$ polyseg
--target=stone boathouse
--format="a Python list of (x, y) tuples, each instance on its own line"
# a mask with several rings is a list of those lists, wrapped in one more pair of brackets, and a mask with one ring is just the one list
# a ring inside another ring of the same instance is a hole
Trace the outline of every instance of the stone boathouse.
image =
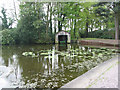
[(67, 32), (63, 30), (62, 30), (57, 33), (56, 34), (55, 39), (55, 43), (61, 44), (62, 43), (67, 43), (65, 44), (70, 43), (71, 43), (71, 38), (70, 33)]

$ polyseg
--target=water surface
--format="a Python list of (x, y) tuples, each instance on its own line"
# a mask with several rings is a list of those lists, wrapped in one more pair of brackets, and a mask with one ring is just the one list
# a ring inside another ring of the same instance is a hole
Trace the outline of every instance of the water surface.
[[(77, 45), (72, 45), (68, 44), (68, 45), (32, 45), (12, 46), (2, 46), (2, 54), (0, 57), (0, 80), (1, 88), (4, 87), (14, 87), (27, 88), (25, 87), (32, 88), (58, 88), (62, 86), (68, 82), (79, 76), (83, 74), (92, 68), (101, 63), (111, 58), (116, 55), (116, 51), (118, 50), (112, 49), (102, 48), (88, 47)], [(30, 55), (22, 54), (26, 52), (26, 53), (31, 52), (35, 55)], [(4, 82), (3, 84), (1, 81), (1, 80)]]

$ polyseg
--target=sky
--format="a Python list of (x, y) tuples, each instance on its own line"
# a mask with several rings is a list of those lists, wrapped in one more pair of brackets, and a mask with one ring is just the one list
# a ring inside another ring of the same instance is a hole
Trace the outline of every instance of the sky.
[[(17, 0), (0, 0), (0, 16), (2, 16), (1, 11), (1, 10), (3, 6), (6, 10), (7, 15), (8, 17), (12, 17), (13, 16), (15, 11), (14, 7), (14, 3), (13, 2), (15, 1), (16, 12), (18, 16), (19, 14), (19, 6), (20, 2)], [(14, 22), (13, 27), (16, 27), (17, 23), (18, 22)], [(0, 22), (1, 24), (1, 20)]]

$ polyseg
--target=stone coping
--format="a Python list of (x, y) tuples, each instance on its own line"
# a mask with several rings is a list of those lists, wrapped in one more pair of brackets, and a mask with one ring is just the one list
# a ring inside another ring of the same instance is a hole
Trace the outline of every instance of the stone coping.
[(118, 59), (119, 61), (118, 56), (117, 54), (117, 56), (112, 58), (112, 59), (106, 61), (101, 64), (100, 64), (87, 72), (84, 74), (80, 76), (69, 82), (63, 86), (58, 90), (60, 90), (64, 88), (89, 88), (92, 84), (96, 82), (97, 79), (111, 68), (115, 65), (118, 64)]

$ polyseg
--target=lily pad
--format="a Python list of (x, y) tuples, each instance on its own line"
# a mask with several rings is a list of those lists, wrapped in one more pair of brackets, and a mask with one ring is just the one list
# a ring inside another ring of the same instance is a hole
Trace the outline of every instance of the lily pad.
[(46, 52), (48, 53), (42, 53), (39, 55), (48, 55), (53, 53), (50, 52)]
[(23, 56), (27, 56), (38, 57), (34, 54), (36, 53), (30, 52), (23, 52), (22, 54)]

